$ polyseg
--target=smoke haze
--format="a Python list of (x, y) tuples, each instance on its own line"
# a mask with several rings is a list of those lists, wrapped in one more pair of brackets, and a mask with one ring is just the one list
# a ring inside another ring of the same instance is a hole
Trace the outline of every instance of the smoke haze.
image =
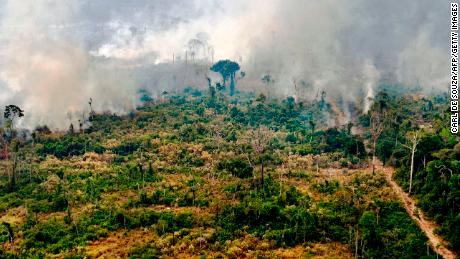
[[(0, 105), (17, 104), (27, 112), (19, 124), (25, 128), (42, 124), (61, 129), (67, 128), (71, 121), (75, 122), (84, 110), (88, 110), (88, 99), (92, 97), (95, 110), (122, 113), (134, 108), (138, 103), (137, 89), (144, 87), (156, 95), (165, 90), (172, 90), (189, 85), (206, 88), (205, 75), (210, 62), (228, 58), (239, 62), (247, 77), (238, 81), (238, 88), (265, 91), (278, 96), (294, 95), (298, 98), (311, 99), (320, 91), (341, 99), (344, 111), (350, 102), (362, 101), (364, 111), (370, 106), (366, 97), (373, 97), (379, 83), (385, 80), (410, 87), (419, 86), (428, 91), (446, 91), (449, 80), (449, 1), (371, 0), (322, 1), (306, 0), (254, 0), (250, 1), (160, 0), (155, 1), (139, 0), (128, 1), (122, 0), (0, 0)], [(259, 80), (268, 72), (276, 81), (268, 90)]]

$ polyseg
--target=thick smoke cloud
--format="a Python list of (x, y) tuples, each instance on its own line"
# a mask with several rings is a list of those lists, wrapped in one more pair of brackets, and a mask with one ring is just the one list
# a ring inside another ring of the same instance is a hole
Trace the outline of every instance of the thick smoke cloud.
[[(280, 96), (294, 95), (299, 99), (313, 99), (324, 90), (329, 97), (334, 97), (346, 116), (350, 103), (360, 102), (365, 111), (369, 106), (368, 98), (376, 93), (378, 84), (384, 81), (401, 84), (409, 87), (418, 86), (428, 91), (444, 91), (448, 84), (449, 21), (449, 0), (396, 1), (360, 0), (333, 1), (299, 0), (254, 0), (250, 1), (160, 0), (155, 1), (139, 0), (79, 0), (0, 0), (0, 105), (14, 103), (24, 108), (27, 115), (20, 123), (24, 128), (46, 123), (54, 128), (67, 129), (70, 120), (75, 122), (88, 107), (88, 98), (93, 98), (94, 108), (98, 111), (126, 112), (136, 106), (138, 88), (146, 88), (156, 95), (165, 90), (174, 90), (188, 85), (206, 87), (205, 74), (210, 63), (224, 57), (238, 61), (248, 76), (238, 82), (240, 88), (261, 91)], [(276, 81), (267, 89), (259, 79), (268, 72)]]
[(3, 3), (3, 8), (1, 28), (0, 69), (1, 90), (0, 99), (0, 104), (14, 103), (20, 106), (25, 110), (27, 115), (21, 122), (21, 126), (30, 127), (41, 124), (48, 124), (53, 127), (62, 128), (68, 127), (71, 121), (77, 126), (76, 120), (81, 119), (82, 113), (88, 107), (88, 101), (91, 96), (97, 99), (96, 108), (110, 109), (116, 111), (122, 111), (134, 106), (133, 100), (125, 96), (133, 96), (135, 85), (130, 78), (116, 72), (116, 67), (110, 64), (102, 65), (92, 57), (84, 47), (76, 28), (80, 26), (78, 16), (80, 5), (79, 1), (58, 1), (35, 0), (31, 1), (10, 1)]

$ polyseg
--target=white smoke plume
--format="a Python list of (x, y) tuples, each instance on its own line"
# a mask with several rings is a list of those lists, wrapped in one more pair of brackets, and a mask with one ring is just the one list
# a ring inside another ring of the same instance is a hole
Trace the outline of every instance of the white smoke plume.
[[(248, 76), (238, 81), (238, 89), (261, 90), (280, 96), (294, 95), (298, 99), (313, 99), (324, 90), (329, 96), (338, 99), (346, 117), (350, 116), (348, 108), (352, 102), (362, 102), (363, 110), (367, 110), (380, 82), (387, 81), (409, 86), (418, 86), (430, 91), (445, 91), (448, 85), (449, 17), (449, 1), (371, 0), (318, 1), (314, 0), (223, 0), (217, 1), (195, 0), (130, 0), (0, 0), (0, 105), (17, 104), (27, 112), (20, 125), (28, 128), (41, 124), (47, 124), (53, 128), (66, 129), (69, 124), (69, 113), (73, 113), (72, 120), (77, 120), (83, 110), (89, 110), (88, 99), (93, 98), (93, 108), (97, 111), (127, 112), (136, 106), (138, 88), (145, 88), (156, 94), (188, 86), (206, 87), (205, 75), (211, 62), (226, 58), (238, 61)], [(259, 78), (268, 72), (276, 81), (267, 90)]]
[(74, 125), (83, 110), (88, 108), (88, 100), (92, 95), (96, 100), (95, 107), (119, 111), (134, 107), (134, 102), (125, 96), (131, 96), (135, 92), (130, 78), (117, 73), (115, 67), (102, 66), (92, 58), (82, 45), (78, 35), (72, 35), (72, 29), (79, 24), (75, 19), (79, 11), (80, 2), (71, 0), (67, 1), (27, 0), (25, 1), (7, 1), (4, 5), (3, 17), (0, 30), (3, 37), (0, 50), (1, 67), (0, 72), (1, 87), (0, 104), (7, 104), (12, 103), (20, 105), (26, 112), (22, 126), (30, 127), (41, 124), (48, 124), (53, 127), (64, 128), (69, 126), (68, 115), (74, 113), (73, 120)]

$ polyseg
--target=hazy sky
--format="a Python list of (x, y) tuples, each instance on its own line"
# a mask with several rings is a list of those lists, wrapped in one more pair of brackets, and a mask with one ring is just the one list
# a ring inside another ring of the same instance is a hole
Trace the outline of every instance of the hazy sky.
[(200, 45), (196, 49), (196, 59), (229, 58), (240, 62), (249, 77), (240, 81), (240, 88), (260, 86), (260, 77), (266, 73), (271, 73), (277, 82), (270, 91), (282, 96), (295, 94), (293, 83), (303, 80), (313, 93), (317, 89), (323, 89), (348, 101), (354, 101), (357, 95), (373, 95), (378, 82), (384, 79), (410, 86), (419, 85), (427, 89), (447, 89), (449, 68), (449, 36), (450, 0), (410, 0), (254, 0), (248, 1), (160, 0), (154, 1), (138, 0), (0, 0), (0, 104), (15, 103), (22, 106), (28, 115), (22, 123), (27, 126), (45, 123), (62, 128), (68, 125), (68, 112), (76, 113), (86, 107), (89, 97), (93, 97), (96, 109), (122, 112), (133, 108), (136, 103), (136, 90), (141, 87), (157, 90), (183, 86), (174, 84), (201, 84), (205, 77), (182, 76), (188, 73), (184, 67), (164, 64), (171, 61), (172, 57), (183, 60), (191, 39), (199, 39)]

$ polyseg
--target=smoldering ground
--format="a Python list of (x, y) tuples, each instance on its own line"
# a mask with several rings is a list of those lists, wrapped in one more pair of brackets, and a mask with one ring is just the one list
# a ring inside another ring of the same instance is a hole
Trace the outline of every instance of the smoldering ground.
[[(449, 17), (449, 1), (371, 0), (322, 1), (306, 0), (233, 1), (175, 0), (171, 1), (75, 0), (0, 0), (0, 102), (2, 106), (12, 103), (19, 105), (26, 111), (26, 116), (18, 123), (24, 128), (46, 123), (53, 128), (65, 129), (83, 111), (88, 109), (88, 100), (92, 97), (95, 110), (122, 113), (134, 108), (138, 103), (137, 89), (145, 88), (154, 94), (187, 86), (206, 87), (206, 68), (213, 62), (226, 57), (239, 62), (247, 76), (238, 82), (238, 88), (266, 92), (280, 97), (292, 95), (299, 99), (312, 99), (323, 89), (329, 96), (342, 100), (339, 107), (346, 114), (350, 103), (359, 102), (365, 111), (369, 105), (366, 100), (374, 95), (380, 82), (387, 81), (410, 87), (417, 86), (429, 92), (446, 90), (448, 85)], [(259, 78), (268, 73), (274, 78), (274, 83), (267, 86)]]

